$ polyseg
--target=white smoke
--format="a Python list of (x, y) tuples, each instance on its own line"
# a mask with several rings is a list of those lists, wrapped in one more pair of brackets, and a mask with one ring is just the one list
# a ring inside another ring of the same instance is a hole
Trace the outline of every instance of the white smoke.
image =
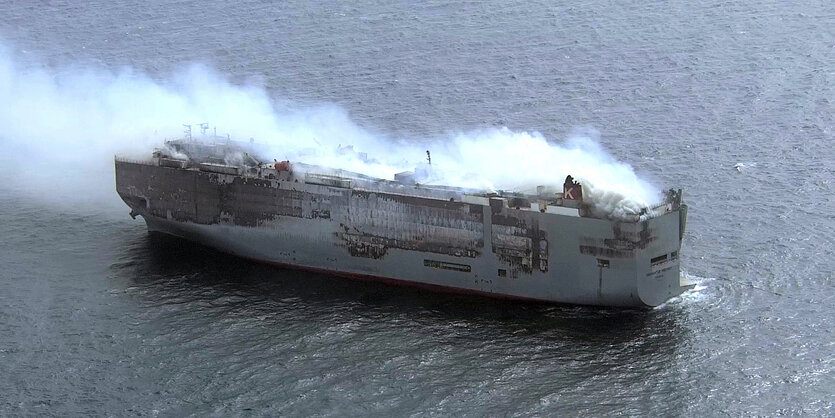
[[(493, 190), (534, 191), (537, 185), (560, 186), (568, 173), (583, 183), (586, 200), (593, 202), (596, 211), (618, 217), (629, 216), (661, 198), (657, 190), (639, 178), (629, 165), (613, 160), (591, 137), (575, 135), (558, 145), (535, 132), (515, 132), (504, 128), (452, 133), (443, 137), (410, 141), (378, 135), (353, 123), (343, 110), (330, 104), (302, 107), (278, 106), (263, 88), (232, 84), (203, 65), (190, 65), (162, 82), (126, 68), (116, 72), (98, 68), (72, 66), (52, 68), (22, 63), (0, 42), (0, 173), (22, 188), (41, 197), (59, 196), (61, 201), (73, 206), (83, 203), (121, 207), (114, 191), (113, 154), (145, 158), (165, 140), (181, 136), (183, 123), (210, 122), (222, 134), (230, 133), (231, 138), (267, 144), (274, 158), (325, 165), (385, 178), (425, 163), (427, 149), (431, 151), (433, 183)], [(337, 152), (340, 146), (353, 145), (354, 153)]]

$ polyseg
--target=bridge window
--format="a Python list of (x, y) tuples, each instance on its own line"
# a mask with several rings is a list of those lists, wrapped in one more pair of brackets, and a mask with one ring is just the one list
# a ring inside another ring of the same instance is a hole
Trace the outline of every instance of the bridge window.
[(651, 259), (651, 265), (655, 265), (660, 264), (666, 261), (668, 257), (667, 254), (662, 254), (664, 255), (658, 256), (656, 257)]

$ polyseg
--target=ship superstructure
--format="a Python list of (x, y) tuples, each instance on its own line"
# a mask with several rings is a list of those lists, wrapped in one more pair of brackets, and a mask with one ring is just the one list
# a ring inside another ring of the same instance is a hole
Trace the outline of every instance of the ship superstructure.
[(687, 212), (679, 191), (668, 191), (663, 202), (630, 219), (612, 219), (595, 215), (583, 198), (581, 185), (569, 177), (560, 191), (541, 186), (536, 193), (494, 192), (421, 184), (420, 173), (404, 172), (389, 180), (298, 162), (267, 160), (255, 145), (215, 137), (206, 142), (189, 138), (170, 141), (146, 160), (115, 159), (117, 192), (130, 208), (132, 216), (142, 216), (150, 230), (178, 236), (242, 257), (278, 265), (434, 289), (516, 299), (609, 306), (656, 306), (688, 288), (680, 283), (679, 256)]

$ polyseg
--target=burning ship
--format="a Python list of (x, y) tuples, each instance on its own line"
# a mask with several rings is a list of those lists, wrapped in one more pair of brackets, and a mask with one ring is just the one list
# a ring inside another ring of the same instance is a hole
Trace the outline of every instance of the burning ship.
[(539, 186), (536, 193), (496, 192), (422, 184), (420, 172), (397, 173), (392, 180), (298, 162), (276, 161), (265, 163), (256, 145), (215, 137), (208, 140), (193, 140), (189, 132), (186, 138), (168, 141), (147, 160), (115, 159), (116, 189), (134, 217), (141, 215), (150, 231), (173, 235), (249, 259), (288, 267), (435, 290), (531, 301), (624, 307), (657, 306), (691, 287), (680, 280), (679, 253), (685, 229), (687, 206), (682, 202), (680, 189), (667, 191), (663, 201), (628, 219), (599, 215), (583, 199), (583, 186), (569, 176), (561, 191)]

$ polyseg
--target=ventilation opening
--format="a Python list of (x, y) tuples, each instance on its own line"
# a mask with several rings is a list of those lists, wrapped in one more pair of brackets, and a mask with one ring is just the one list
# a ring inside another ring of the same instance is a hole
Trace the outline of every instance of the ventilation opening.
[(436, 268), (464, 272), (471, 272), (471, 266), (463, 264), (461, 264), (432, 260), (424, 259), (424, 267)]
[(501, 277), (507, 277), (507, 271), (504, 269), (498, 269), (498, 276)]
[(597, 266), (601, 268), (609, 268), (610, 266), (610, 260), (604, 259), (597, 259)]
[(654, 258), (651, 259), (651, 265), (661, 264), (662, 263), (666, 261), (668, 257), (667, 254), (663, 254), (665, 255), (658, 256)]

